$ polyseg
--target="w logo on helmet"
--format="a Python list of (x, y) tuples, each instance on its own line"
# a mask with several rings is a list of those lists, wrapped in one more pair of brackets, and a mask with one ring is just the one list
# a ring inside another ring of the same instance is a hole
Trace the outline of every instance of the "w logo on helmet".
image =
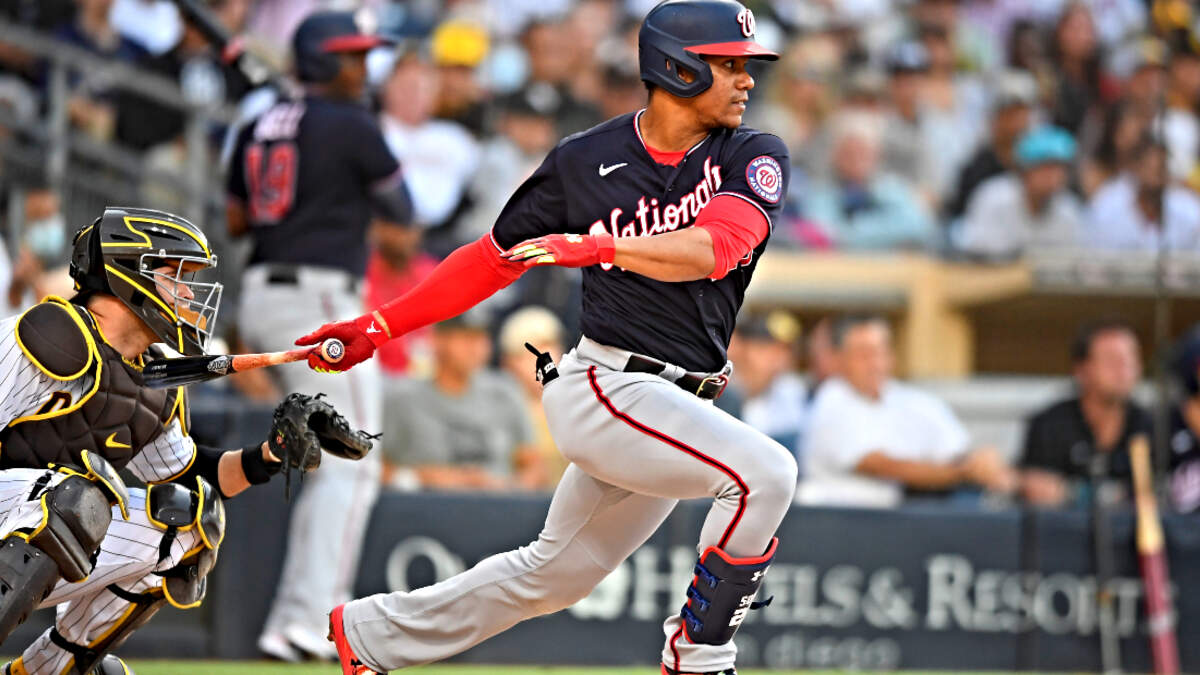
[(750, 38), (754, 37), (755, 31), (755, 20), (752, 11), (747, 8), (743, 8), (736, 17), (741, 27), (741, 30), (744, 36)]

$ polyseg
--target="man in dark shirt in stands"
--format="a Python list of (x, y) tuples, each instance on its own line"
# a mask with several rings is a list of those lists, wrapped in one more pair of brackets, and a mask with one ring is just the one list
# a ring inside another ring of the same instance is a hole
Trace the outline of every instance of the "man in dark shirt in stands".
[(1151, 418), (1147, 411), (1132, 401), (1131, 394), (1142, 373), (1138, 339), (1130, 326), (1120, 321), (1104, 321), (1085, 326), (1071, 347), (1077, 391), (1074, 397), (1055, 404), (1033, 416), (1029, 423), (1020, 465), (1022, 469), (1021, 492), (1029, 503), (1041, 506), (1061, 506), (1081, 503), (1082, 489), (1092, 476), (1101, 476), (1126, 486), (1130, 475), (1128, 449), (1131, 438), (1140, 433), (1150, 434)]

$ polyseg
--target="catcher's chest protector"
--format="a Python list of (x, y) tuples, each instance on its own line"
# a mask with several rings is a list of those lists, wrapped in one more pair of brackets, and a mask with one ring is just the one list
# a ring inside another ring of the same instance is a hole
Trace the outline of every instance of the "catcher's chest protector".
[[(183, 405), (181, 389), (155, 390), (142, 386), (140, 367), (127, 362), (104, 340), (87, 311), (57, 298), (50, 298), (27, 312), (18, 322), (16, 330), (20, 346), (31, 362), (46, 374), (60, 380), (93, 377), (93, 384), (79, 400), (50, 400), (39, 411), (14, 420), (0, 432), (0, 468), (41, 468), (52, 462), (80, 465), (80, 452), (86, 450), (103, 456), (119, 471), (144, 447), (165, 431), (166, 425)], [(186, 427), (188, 419), (180, 420)]]

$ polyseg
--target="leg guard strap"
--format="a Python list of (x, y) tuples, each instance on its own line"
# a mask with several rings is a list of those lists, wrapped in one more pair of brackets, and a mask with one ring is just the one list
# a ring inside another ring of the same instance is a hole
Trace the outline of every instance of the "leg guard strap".
[(158, 589), (142, 594), (135, 594), (110, 584), (108, 590), (130, 603), (130, 607), (109, 629), (102, 638), (87, 646), (77, 644), (69, 641), (55, 627), (51, 630), (50, 639), (57, 646), (73, 655), (73, 666), (67, 671), (67, 675), (89, 675), (99, 664), (107, 667), (112, 666), (111, 659), (105, 663), (101, 663), (110, 652), (120, 646), (132, 633), (150, 620), (167, 603)]

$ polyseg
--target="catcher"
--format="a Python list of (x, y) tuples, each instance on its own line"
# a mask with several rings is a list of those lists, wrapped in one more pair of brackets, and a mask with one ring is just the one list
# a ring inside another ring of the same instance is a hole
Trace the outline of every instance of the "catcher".
[[(186, 355), (203, 354), (210, 340), (221, 294), (220, 283), (196, 281), (196, 273), (217, 265), (204, 234), (193, 224), (169, 213), (133, 208), (107, 208), (101, 218), (75, 234), (70, 271), (78, 293), (69, 300), (50, 297), (20, 315), (0, 322), (0, 642), (36, 608), (57, 606), (57, 622), (3, 669), (4, 675), (117, 675), (131, 672), (111, 651), (166, 604), (184, 609), (199, 606), (224, 533), (223, 500), (271, 479), (284, 465), (308, 471), (320, 464), (320, 448), (356, 460), (370, 451), (370, 437), (352, 430), (329, 405), (318, 399), (293, 393), (278, 407), (268, 441), (228, 452), (198, 447), (188, 435), (189, 418), (184, 390), (153, 390), (142, 386), (141, 370), (148, 361), (162, 357), (159, 341)], [(117, 472), (124, 468), (148, 484), (146, 489), (127, 489)]]

